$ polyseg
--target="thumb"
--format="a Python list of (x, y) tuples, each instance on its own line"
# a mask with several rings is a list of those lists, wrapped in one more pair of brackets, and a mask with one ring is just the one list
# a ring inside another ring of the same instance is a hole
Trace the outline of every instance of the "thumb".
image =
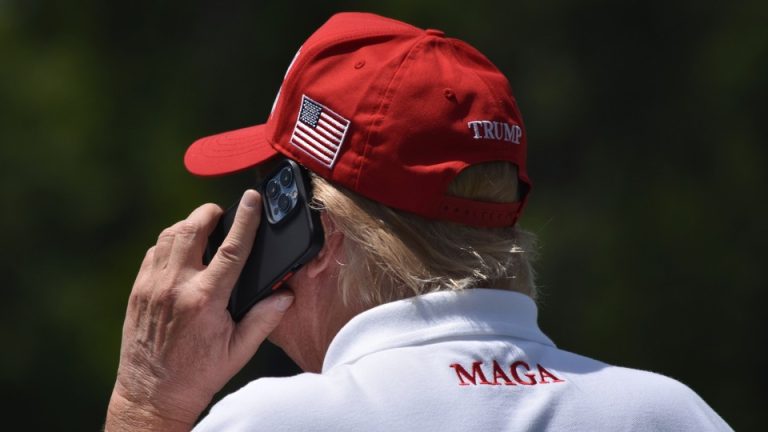
[(255, 353), (258, 348), (279, 323), (286, 311), (292, 304), (294, 300), (294, 294), (289, 291), (283, 291), (272, 295), (257, 303), (238, 323), (235, 331), (233, 351), (245, 353), (249, 358)]

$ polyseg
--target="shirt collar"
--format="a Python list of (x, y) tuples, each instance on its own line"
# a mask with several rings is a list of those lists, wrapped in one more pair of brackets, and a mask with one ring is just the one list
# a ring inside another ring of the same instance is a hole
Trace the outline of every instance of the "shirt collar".
[(323, 373), (341, 364), (351, 363), (371, 353), (394, 348), (423, 344), (440, 339), (468, 336), (496, 336), (527, 340), (555, 347), (553, 343), (537, 326), (537, 307), (530, 297), (517, 292), (489, 289), (469, 289), (461, 291), (440, 291), (377, 306), (356, 316), (341, 329), (331, 343), (324, 359)]

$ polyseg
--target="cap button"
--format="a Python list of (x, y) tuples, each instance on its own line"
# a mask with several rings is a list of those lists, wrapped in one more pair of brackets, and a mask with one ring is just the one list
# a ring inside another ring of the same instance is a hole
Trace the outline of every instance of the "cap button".
[(426, 32), (426, 34), (438, 37), (444, 37), (445, 35), (446, 34), (442, 31), (437, 29), (428, 29), (424, 32)]

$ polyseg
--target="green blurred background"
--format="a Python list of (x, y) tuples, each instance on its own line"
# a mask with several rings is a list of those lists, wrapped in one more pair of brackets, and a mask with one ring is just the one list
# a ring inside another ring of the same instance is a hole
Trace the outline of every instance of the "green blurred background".
[[(264, 121), (287, 66), (302, 41), (335, 11), (370, 10), (424, 27), (439, 28), (478, 47), (508, 75), (527, 121), (534, 194), (521, 224), (540, 235), (541, 326), (561, 347), (612, 363), (659, 372), (686, 382), (737, 430), (758, 430), (768, 421), (764, 351), (766, 341), (766, 165), (768, 78), (768, 2), (757, 0), (739, 2), (566, 0), (447, 2), (443, 1), (279, 2), (189, 1), (76, 1), (0, 0), (0, 191), (3, 257), (0, 308), (0, 380), (4, 423), (30, 430), (92, 430), (100, 428), (115, 375), (124, 307), (139, 261), (160, 231), (206, 200), (228, 205), (247, 185), (247, 174), (217, 179), (197, 179), (185, 173), (181, 161), (185, 147), (197, 137)], [(291, 374), (297, 370), (274, 348), (266, 347), (230, 385), (232, 389), (257, 376)]]

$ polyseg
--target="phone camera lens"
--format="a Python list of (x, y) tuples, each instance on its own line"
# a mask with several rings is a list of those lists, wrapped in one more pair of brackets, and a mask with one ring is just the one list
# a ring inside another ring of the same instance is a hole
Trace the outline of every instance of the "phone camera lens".
[(283, 194), (279, 196), (278, 202), (278, 206), (281, 212), (285, 213), (286, 212), (290, 209), (291, 202), (287, 195)]
[(273, 180), (268, 183), (267, 188), (267, 196), (271, 199), (276, 199), (278, 195), (280, 192), (280, 187), (277, 181)]
[(290, 168), (286, 168), (281, 171), (280, 176), (280, 183), (283, 187), (287, 187), (292, 183), (293, 179), (293, 174)]

